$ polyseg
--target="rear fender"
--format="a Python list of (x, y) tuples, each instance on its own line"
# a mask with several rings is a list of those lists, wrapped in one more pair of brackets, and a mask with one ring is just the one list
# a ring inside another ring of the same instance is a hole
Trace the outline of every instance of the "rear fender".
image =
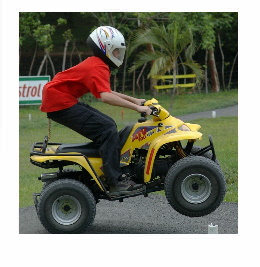
[(179, 131), (177, 132), (172, 134), (166, 135), (160, 136), (162, 137), (157, 138), (151, 143), (149, 147), (148, 152), (146, 159), (144, 173), (144, 182), (146, 183), (150, 181), (153, 168), (154, 161), (157, 153), (160, 147), (167, 143), (171, 143), (177, 141), (186, 140), (201, 139), (202, 135), (203, 134), (199, 132), (183, 131)]
[(80, 154), (78, 156), (74, 154), (73, 156), (69, 156), (53, 155), (44, 156), (34, 155), (31, 156), (31, 160), (41, 163), (48, 161), (55, 161), (53, 160), (62, 161), (69, 161), (74, 162), (82, 166), (91, 176), (96, 182), (102, 191), (104, 191), (103, 187), (100, 183), (98, 179), (87, 158)]

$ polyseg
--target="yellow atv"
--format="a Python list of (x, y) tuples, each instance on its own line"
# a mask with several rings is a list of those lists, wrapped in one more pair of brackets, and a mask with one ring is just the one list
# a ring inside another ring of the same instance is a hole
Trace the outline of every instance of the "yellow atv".
[[(42, 193), (34, 193), (34, 200), (38, 216), (44, 227), (51, 233), (82, 233), (93, 223), (96, 211), (96, 203), (102, 198), (110, 201), (117, 200), (121, 201), (125, 198), (141, 195), (145, 197), (152, 192), (164, 190), (167, 199), (172, 207), (181, 214), (192, 217), (204, 216), (214, 211), (221, 203), (225, 194), (225, 179), (217, 160), (211, 136), (209, 139), (209, 145), (203, 148), (194, 145), (195, 141), (200, 140), (203, 134), (198, 131), (201, 125), (186, 123), (172, 116), (160, 105), (156, 99), (151, 99), (143, 104), (150, 107), (152, 111), (152, 119), (147, 120), (144, 113), (136, 124), (124, 128), (120, 131), (121, 161), (121, 168), (123, 173), (130, 175), (132, 180), (145, 186), (141, 191), (135, 191), (125, 195), (113, 196), (109, 194), (109, 187), (106, 183), (104, 174), (102, 170), (102, 162), (98, 152), (98, 148), (93, 142), (73, 144), (50, 143), (46, 136), (43, 142), (37, 142), (33, 144), (30, 155), (31, 163), (42, 168), (49, 169), (57, 168), (57, 172), (43, 173), (38, 179), (44, 183)], [(63, 168), (69, 166), (79, 165), (79, 168)]]

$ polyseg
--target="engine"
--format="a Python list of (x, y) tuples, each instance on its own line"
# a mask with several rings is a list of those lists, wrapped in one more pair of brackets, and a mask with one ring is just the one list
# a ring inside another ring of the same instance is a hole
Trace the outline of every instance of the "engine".
[[(131, 163), (131, 164), (127, 166), (122, 168), (123, 173), (129, 173), (132, 177), (133, 180), (138, 183), (143, 183), (144, 177), (144, 175), (145, 161), (141, 160), (136, 163)], [(164, 179), (168, 171), (172, 164), (172, 159), (168, 158), (163, 158), (165, 159), (158, 159), (154, 161), (153, 169), (152, 171), (151, 180), (153, 180), (158, 177)]]

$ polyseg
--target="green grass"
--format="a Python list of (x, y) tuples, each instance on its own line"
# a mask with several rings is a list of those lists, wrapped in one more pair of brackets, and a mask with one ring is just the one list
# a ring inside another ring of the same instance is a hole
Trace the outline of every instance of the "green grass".
[[(230, 90), (232, 91), (218, 92), (220, 93), (198, 94), (191, 94), (175, 96), (173, 102), (173, 110), (172, 115), (177, 116), (193, 113), (210, 110), (234, 105), (238, 103), (238, 90)], [(168, 109), (170, 105), (171, 99), (171, 95), (160, 95), (156, 97), (159, 101), (161, 105)]]
[[(32, 193), (41, 191), (42, 183), (36, 178), (43, 172), (49, 172), (49, 170), (45, 170), (32, 165), (29, 160), (29, 154), (32, 143), (38, 141), (42, 141), (45, 135), (48, 135), (48, 121), (45, 113), (40, 112), (38, 106), (26, 106), (20, 107), (19, 118), (20, 129), (19, 136), (20, 147), (19, 154), (19, 171), (20, 175), (19, 180), (20, 184), (19, 193), (20, 207), (28, 206), (33, 204)], [(196, 145), (208, 145), (208, 134), (212, 136), (216, 150), (217, 156), (226, 177), (228, 185), (225, 201), (237, 202), (238, 181), (238, 146), (237, 117), (226, 117), (221, 118), (195, 120), (202, 126), (203, 140), (198, 142)], [(208, 94), (176, 96), (174, 100), (173, 115), (178, 116), (190, 113), (219, 108), (235, 104), (237, 103), (237, 91), (222, 92), (215, 94)], [(131, 122), (135, 122), (140, 117), (137, 113), (133, 111), (125, 109), (123, 119), (122, 116), (122, 108), (109, 106), (93, 99), (91, 105), (99, 109), (103, 112), (114, 118), (117, 123), (119, 129)], [(86, 139), (73, 131), (52, 121), (51, 134), (51, 142), (66, 142), (70, 143), (85, 142)], [(156, 97), (165, 108), (169, 108), (169, 96), (165, 95), (161, 95)], [(31, 120), (29, 120), (29, 114), (31, 114)]]

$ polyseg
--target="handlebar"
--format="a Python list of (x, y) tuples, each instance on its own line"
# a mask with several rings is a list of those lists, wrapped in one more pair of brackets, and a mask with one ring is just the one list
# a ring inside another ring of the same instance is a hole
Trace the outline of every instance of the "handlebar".
[[(159, 111), (158, 109), (152, 106), (149, 106), (149, 107), (152, 111), (150, 115), (158, 117)], [(144, 112), (141, 113), (141, 118), (137, 121), (142, 122), (146, 121), (147, 114)]]
[(146, 117), (146, 113), (144, 112), (142, 112), (141, 115), (142, 118), (145, 118)]
[[(151, 115), (158, 117), (159, 111), (156, 107), (152, 106), (150, 106), (148, 107), (152, 110)], [(141, 117), (145, 117), (148, 115), (144, 112), (142, 112), (141, 115)], [(143, 105), (147, 102), (145, 101), (141, 103), (141, 106), (145, 106)]]
[[(170, 115), (170, 113), (161, 106), (159, 104), (157, 100), (153, 98), (153, 99), (145, 101), (140, 105), (147, 106), (151, 109), (151, 115), (158, 118), (153, 118), (154, 121), (161, 121), (169, 117)], [(145, 113), (141, 113), (140, 123), (146, 121), (147, 114)]]
[[(158, 117), (159, 111), (156, 107), (150, 106), (149, 107), (152, 111), (150, 115), (152, 115)], [(141, 115), (141, 117), (145, 117), (148, 115), (144, 112), (142, 112)]]

